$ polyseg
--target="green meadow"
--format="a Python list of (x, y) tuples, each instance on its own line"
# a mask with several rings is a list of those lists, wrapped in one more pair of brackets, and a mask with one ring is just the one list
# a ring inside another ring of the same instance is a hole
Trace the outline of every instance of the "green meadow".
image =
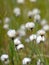
[[(24, 57), (30, 57), (31, 58), (31, 62), (30, 65), (36, 65), (37, 60), (40, 59), (41, 59), (41, 60), (43, 63), (43, 65), (49, 65), (49, 30), (47, 33), (46, 31), (45, 37), (46, 35), (46, 39), (45, 43), (40, 43), (42, 44), (37, 45), (35, 41), (28, 43), (27, 44), (24, 40), (27, 36), (28, 38), (30, 34), (34, 34), (37, 30), (41, 29), (41, 28), (40, 24), (36, 23), (35, 25), (37, 25), (34, 27), (36, 28), (31, 31), (27, 31), (27, 35), (24, 37), (22, 37), (21, 42), (24, 44), (25, 48), (19, 51), (16, 50), (15, 52), (14, 45), (14, 44), (12, 40), (7, 36), (7, 31), (9, 30), (5, 30), (3, 27), (4, 23), (4, 19), (5, 17), (9, 17), (10, 19), (9, 28), (12, 29), (18, 30), (22, 24), (24, 24), (29, 21), (33, 21), (33, 16), (30, 20), (28, 16), (27, 17), (27, 13), (30, 9), (31, 10), (35, 8), (39, 8), (41, 12), (40, 14), (41, 16), (41, 20), (45, 18), (46, 19), (48, 24), (49, 24), (49, 0), (37, 0), (37, 2), (33, 3), (32, 4), (29, 0), (25, 0), (25, 3), (23, 4), (19, 4), (15, 1), (17, 0), (0, 0), (0, 19), (2, 22), (0, 24), (0, 56), (3, 54), (8, 54), (9, 55), (10, 63), (7, 65), (22, 65), (22, 61)], [(17, 17), (14, 15), (13, 10), (15, 7), (19, 7), (21, 10), (21, 16)], [(0, 65), (5, 65), (5, 64), (0, 61)], [(35, 58), (34, 56), (35, 54)], [(13, 59), (14, 57), (14, 61)]]

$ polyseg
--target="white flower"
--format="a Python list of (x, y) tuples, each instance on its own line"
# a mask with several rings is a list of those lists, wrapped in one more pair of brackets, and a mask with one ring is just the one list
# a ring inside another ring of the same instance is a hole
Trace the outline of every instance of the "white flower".
[(41, 35), (41, 36), (45, 35), (45, 31), (42, 29), (37, 31), (37, 35)]
[(9, 24), (4, 24), (3, 27), (5, 30), (9, 29)]
[(17, 50), (23, 49), (24, 47), (24, 45), (23, 44), (19, 44), (16, 48), (17, 48)]
[(22, 61), (22, 64), (25, 65), (29, 64), (31, 61), (31, 59), (26, 57), (26, 59), (25, 57)]
[(20, 28), (22, 30), (26, 30), (26, 28), (24, 24), (22, 24)]
[(28, 13), (28, 17), (31, 18), (32, 16), (32, 11), (29, 11)]
[(41, 38), (42, 43), (43, 42), (45, 42), (45, 40), (46, 40), (44, 36)]
[(25, 42), (29, 43), (30, 41), (30, 39), (28, 38), (24, 40), (26, 41)]
[(4, 23), (9, 23), (10, 22), (10, 18), (6, 17), (5, 19), (4, 17)]
[(17, 37), (15, 40), (14, 38), (14, 45), (18, 45), (22, 43), (21, 42)]
[(45, 42), (45, 37), (44, 36), (40, 37), (42, 36), (37, 36), (36, 41), (37, 45), (38, 44), (41, 42)]
[(21, 12), (20, 14), (20, 8), (17, 7), (16, 9), (15, 7), (13, 11), (16, 16), (20, 16)]
[(7, 54), (3, 54), (2, 56), (1, 54), (1, 61), (5, 63), (6, 64), (10, 63), (9, 62), (9, 56)]
[(36, 2), (36, 0), (30, 0), (30, 2)]
[(40, 14), (40, 10), (36, 8), (32, 10), (33, 15), (35, 15)]
[(41, 65), (41, 60), (39, 59), (38, 58), (37, 65)]
[(23, 4), (25, 0), (17, 0), (17, 3), (22, 4)]
[(47, 23), (46, 19), (43, 19), (40, 23), (42, 26), (46, 25)]
[(40, 20), (41, 18), (39, 14), (38, 14), (34, 16), (34, 22), (40, 22)]
[(31, 35), (30, 35), (29, 39), (31, 40), (29, 41), (36, 40), (36, 36), (37, 35), (33, 34)]
[(26, 28), (27, 29), (31, 29), (32, 30), (35, 26), (36, 25), (32, 22), (28, 22), (28, 24), (27, 22), (25, 26)]
[(23, 36), (27, 35), (26, 34), (25, 30), (20, 29), (20, 30), (17, 31), (20, 37)]
[(14, 29), (10, 29), (9, 31), (8, 29), (7, 35), (12, 38), (16, 36), (16, 31)]
[(49, 31), (49, 25), (47, 24), (43, 26), (43, 30), (48, 31)]

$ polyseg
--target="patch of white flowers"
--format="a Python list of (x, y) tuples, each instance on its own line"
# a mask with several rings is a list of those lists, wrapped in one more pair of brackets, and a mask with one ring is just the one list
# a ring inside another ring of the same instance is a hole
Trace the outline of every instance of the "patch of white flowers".
[[(36, 44), (40, 44), (41, 42), (45, 42), (46, 40), (45, 35), (47, 30), (48, 32), (49, 30), (49, 26), (46, 19), (42, 19), (41, 21), (40, 10), (37, 8), (33, 8), (35, 9), (30, 10), (27, 12), (27, 16), (30, 18), (34, 18), (33, 19), (30, 23), (30, 21), (24, 24), (22, 24), (18, 30), (12, 29), (9, 28), (10, 17), (9, 19), (9, 17), (5, 17), (4, 19), (4, 23), (3, 27), (5, 30), (9, 30), (7, 32), (8, 37), (12, 39), (14, 44), (15, 50), (21, 51), (19, 50), (24, 49), (25, 49), (24, 46), (25, 48), (25, 44), (22, 43), (21, 40), (24, 36), (24, 38), (23, 42), (25, 39), (25, 43), (29, 43), (33, 41), (34, 39), (36, 43)], [(9, 62), (9, 56), (7, 54), (3, 54), (4, 55), (1, 55), (0, 59), (2, 59), (0, 60), (6, 64), (10, 63)], [(13, 9), (13, 12), (17, 18), (18, 17), (21, 15), (21, 9), (18, 7), (17, 7)], [(22, 64), (25, 65), (30, 64), (31, 60), (31, 58), (25, 57), (22, 59)], [(36, 25), (35, 27), (35, 21), (36, 23), (39, 22), (42, 27), (42, 28), (38, 30), (34, 33), (33, 31), (32, 33), (32, 29), (35, 29)], [(19, 4), (24, 4), (25, 2), (25, 0), (17, 0), (15, 1)], [(38, 59), (37, 64), (38, 65), (40, 65), (41, 61), (42, 60)], [(35, 2), (38, 0), (30, 0), (30, 2)], [(26, 36), (28, 35), (26, 31), (28, 31), (30, 33), (28, 37)], [(31, 32), (29, 31), (27, 30), (31, 30)], [(1, 19), (0, 22), (1, 24)], [(32, 23), (32, 21), (33, 21), (33, 22)], [(16, 21), (16, 23), (17, 23), (17, 22)]]

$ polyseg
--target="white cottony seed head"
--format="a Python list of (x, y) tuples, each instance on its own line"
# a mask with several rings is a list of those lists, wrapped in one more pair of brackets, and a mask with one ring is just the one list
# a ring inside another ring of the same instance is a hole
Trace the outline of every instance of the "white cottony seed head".
[(24, 0), (17, 0), (17, 3), (22, 4), (26, 1)]
[(7, 18), (4, 18), (4, 23), (6, 23), (6, 24), (10, 22), (10, 18), (9, 17), (5, 17)]
[(9, 29), (9, 24), (4, 24), (3, 27), (6, 31), (7, 30)]
[(46, 32), (42, 29), (37, 31), (37, 35), (45, 35)]
[(15, 7), (13, 11), (16, 16), (20, 16), (21, 12), (20, 14), (20, 8), (17, 7), (16, 9)]
[(2, 56), (1, 54), (1, 61), (5, 63), (6, 64), (10, 63), (9, 62), (9, 56), (7, 54), (3, 54)]
[(24, 45), (23, 44), (19, 44), (17, 47), (17, 50), (23, 49), (24, 47)]
[(42, 36), (37, 36), (36, 41), (37, 45), (38, 44), (41, 42), (45, 42), (45, 37), (44, 36), (40, 37)]
[(25, 30), (20, 29), (19, 31), (18, 29), (18, 33), (20, 37), (27, 35), (26, 34)]
[(48, 31), (49, 31), (49, 25), (47, 24), (43, 26), (43, 30)]
[(27, 28), (25, 29), (30, 29), (35, 27), (35, 24), (32, 22), (28, 22), (29, 23), (26, 23), (25, 27)]
[(26, 58), (23, 59), (22, 62), (23, 65), (29, 64), (31, 61), (31, 59), (26, 57)]
[(34, 22), (40, 22), (41, 17), (40, 17), (39, 13), (38, 15), (35, 15), (34, 18)]
[(10, 29), (9, 31), (8, 29), (7, 35), (12, 38), (16, 36), (16, 31), (14, 29)]
[(40, 10), (37, 8), (36, 8), (32, 10), (33, 15), (35, 15), (40, 14)]
[(29, 43), (31, 41), (29, 40), (31, 39), (27, 38), (26, 37), (25, 42)]
[(1, 61), (5, 61), (5, 59), (8, 59), (8, 55), (7, 54), (3, 54), (2, 56), (1, 54)]
[(22, 24), (20, 28), (22, 30), (26, 30), (26, 28), (24, 24)]
[(34, 34), (30, 35), (29, 40), (30, 38), (30, 41), (36, 40), (36, 36), (37, 35)]
[(40, 62), (41, 64), (41, 60), (39, 59), (38, 58), (37, 65), (41, 65)]
[(29, 17), (32, 17), (32, 11), (29, 11), (28, 14)]
[(22, 43), (21, 42), (17, 37), (15, 40), (14, 38), (14, 45), (18, 45)]
[(47, 24), (47, 21), (48, 20), (44, 19), (39, 23), (43, 26)]

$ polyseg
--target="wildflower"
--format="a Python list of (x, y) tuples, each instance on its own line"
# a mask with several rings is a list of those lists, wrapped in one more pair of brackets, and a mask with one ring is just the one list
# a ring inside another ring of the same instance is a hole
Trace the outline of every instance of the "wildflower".
[(26, 41), (25, 42), (29, 43), (30, 41), (30, 39), (28, 38), (24, 40)]
[(7, 35), (11, 38), (13, 39), (16, 35), (16, 31), (14, 29), (10, 29), (9, 31), (8, 29)]
[(40, 14), (40, 10), (37, 8), (36, 8), (32, 10), (33, 15), (35, 15)]
[(28, 17), (31, 18), (32, 18), (32, 11), (29, 11), (28, 13)]
[(27, 35), (26, 34), (25, 30), (20, 29), (20, 30), (17, 31), (20, 37)]
[(45, 42), (45, 37), (44, 36), (40, 37), (42, 36), (37, 36), (36, 41), (38, 45), (40, 42)]
[(31, 29), (32, 30), (35, 26), (36, 25), (32, 22), (28, 22), (28, 24), (27, 22), (25, 26), (26, 28), (27, 29)]
[(22, 4), (23, 4), (25, 0), (17, 0), (17, 3)]
[(41, 18), (39, 14), (38, 14), (34, 16), (34, 22), (40, 22), (40, 20)]
[(45, 35), (45, 31), (42, 29), (37, 31), (37, 35), (45, 36), (43, 35)]
[(10, 63), (9, 62), (9, 56), (7, 54), (3, 54), (2, 56), (1, 54), (1, 61), (5, 63), (6, 64)]
[(8, 24), (4, 24), (3, 27), (6, 31), (7, 30), (9, 29), (9, 25)]
[(23, 49), (24, 47), (24, 45), (23, 44), (19, 44), (16, 48), (17, 48), (17, 50)]
[(31, 35), (30, 35), (29, 39), (31, 40), (29, 41), (36, 40), (36, 36), (37, 35), (33, 34)]
[(5, 19), (4, 17), (4, 23), (6, 23), (6, 24), (10, 22), (10, 18), (6, 17)]
[(14, 45), (16, 46), (22, 43), (21, 42), (17, 37), (15, 40), (14, 38)]
[(24, 24), (22, 24), (20, 28), (22, 30), (26, 30), (26, 28)]
[(41, 60), (39, 59), (38, 58), (37, 65), (41, 65)]
[(49, 25), (47, 24), (43, 26), (43, 30), (48, 31), (49, 31)]
[(21, 12), (20, 14), (20, 8), (17, 7), (16, 9), (15, 7), (13, 11), (16, 16), (20, 16)]
[(43, 19), (40, 23), (42, 26), (46, 25), (47, 23), (46, 19)]
[(26, 57), (26, 59), (25, 57), (22, 61), (22, 64), (25, 65), (29, 64), (31, 61), (31, 59)]

